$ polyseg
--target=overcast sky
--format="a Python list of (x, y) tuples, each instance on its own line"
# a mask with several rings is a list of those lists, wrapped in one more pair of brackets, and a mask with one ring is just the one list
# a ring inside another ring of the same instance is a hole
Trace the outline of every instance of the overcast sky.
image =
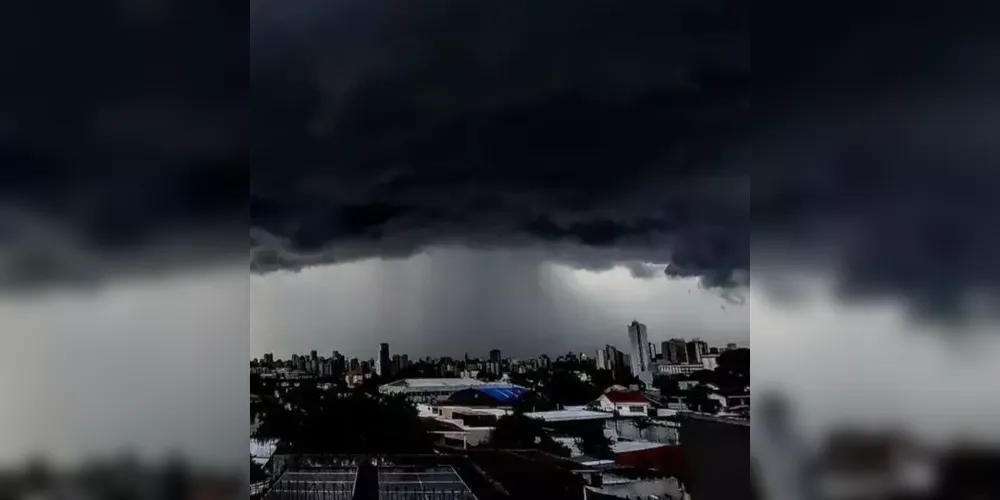
[[(914, 4), (859, 11), (840, 1), (790, 2), (751, 30), (749, 3), (726, 0), (619, 2), (544, 1), (301, 0), (256, 3), (248, 27), (229, 10), (167, 6), (158, 14), (89, 8), (31, 30), (14, 18), (14, 37), (87, 30), (44, 43), (0, 84), (0, 200), (17, 224), (0, 219), (0, 285), (12, 295), (0, 301), (0, 386), (8, 400), (0, 414), (0, 454), (14, 460), (33, 449), (75, 456), (129, 444), (160, 451), (174, 444), (202, 457), (233, 458), (246, 450), (246, 360), (262, 353), (336, 349), (368, 358), (383, 340), (412, 355), (479, 353), (495, 347), (515, 356), (625, 344), (624, 324), (635, 318), (649, 325), (651, 340), (697, 335), (713, 343), (753, 341), (755, 382), (782, 382), (813, 428), (855, 417), (912, 422), (930, 436), (961, 428), (994, 436), (1000, 397), (985, 382), (997, 380), (997, 336), (956, 346), (956, 326), (933, 333), (896, 319), (904, 308), (956, 321), (969, 294), (1000, 298), (998, 128), (1000, 75), (993, 12), (932, 12)], [(763, 272), (795, 265), (818, 274), (832, 291), (795, 310), (764, 301)], [(49, 293), (65, 280), (104, 279), (100, 293)], [(176, 48), (173, 20), (197, 24)], [(239, 268), (213, 273), (210, 266), (235, 257)], [(42, 214), (59, 238), (37, 229)], [(160, 278), (123, 277), (156, 268)], [(21, 294), (24, 284), (36, 285), (40, 295)]]
[(648, 325), (650, 341), (658, 343), (673, 337), (700, 337), (714, 345), (749, 342), (750, 307), (730, 304), (715, 291), (702, 290), (696, 279), (671, 280), (656, 270), (650, 278), (636, 278), (623, 266), (604, 271), (588, 271), (546, 260), (544, 253), (512, 250), (481, 251), (456, 248), (437, 248), (412, 258), (391, 260), (374, 259), (346, 264), (311, 268), (295, 273), (279, 272), (253, 277), (250, 284), (252, 356), (273, 352), (281, 358), (315, 349), (328, 356), (334, 349), (365, 360), (375, 356), (378, 342), (390, 342), (392, 351), (417, 356), (485, 356), (490, 348), (498, 348), (508, 355), (518, 357), (562, 354), (569, 350), (593, 356), (596, 348), (609, 344), (627, 348), (626, 323), (636, 319)]
[[(241, 462), (246, 438), (247, 358), (270, 348), (280, 355), (313, 347), (323, 351), (338, 349), (370, 355), (382, 339), (414, 354), (498, 347), (515, 355), (553, 349), (580, 349), (610, 341), (625, 347), (624, 323), (635, 316), (649, 324), (651, 339), (660, 340), (671, 327), (683, 335), (695, 330), (712, 342), (752, 340), (754, 391), (777, 387), (794, 402), (804, 434), (814, 439), (832, 426), (849, 422), (911, 428), (921, 436), (937, 439), (961, 437), (1000, 439), (994, 415), (1000, 411), (1000, 399), (990, 385), (1000, 377), (1000, 344), (994, 325), (984, 324), (977, 332), (932, 328), (913, 322), (891, 301), (845, 306), (829, 292), (830, 282), (820, 277), (798, 295), (802, 300), (793, 307), (750, 288), (744, 307), (730, 305), (719, 297), (667, 279), (637, 280), (622, 268), (599, 273), (540, 263), (509, 252), (484, 254), (460, 250), (441, 250), (409, 261), (365, 262), (249, 278), (243, 270), (195, 273), (110, 286), (100, 293), (58, 293), (0, 301), (6, 343), (0, 354), (0, 383), (7, 398), (0, 427), (20, 431), (0, 433), (0, 462), (19, 461), (35, 450), (68, 460), (128, 447), (153, 455), (176, 448), (209, 463)], [(467, 263), (484, 274), (451, 281), (429, 279), (438, 257), (458, 271)], [(511, 325), (513, 334), (493, 337), (490, 324)], [(475, 313), (449, 309), (452, 302)], [(493, 293), (512, 294), (505, 303)], [(435, 306), (437, 296), (450, 299)]]
[(0, 353), (0, 391), (5, 399), (0, 419), (0, 467), (34, 456), (44, 456), (60, 462), (83, 460), (129, 450), (145, 457), (161, 457), (170, 452), (182, 453), (202, 464), (245, 468), (248, 436), (247, 317), (245, 268), (227, 268), (164, 276), (154, 279), (120, 280), (99, 289), (56, 290), (30, 295), (0, 294), (0, 330), (5, 335)]

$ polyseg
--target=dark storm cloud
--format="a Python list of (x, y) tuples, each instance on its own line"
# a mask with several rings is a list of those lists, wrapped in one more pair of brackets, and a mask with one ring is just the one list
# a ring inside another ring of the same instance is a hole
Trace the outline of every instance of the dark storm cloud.
[[(929, 302), (1000, 284), (1000, 268), (993, 258), (1000, 246), (991, 218), (997, 207), (997, 72), (996, 13), (951, 5), (946, 13), (912, 6), (855, 8), (852, 2), (776, 2), (755, 11), (752, 32), (749, 1), (509, 2), (304, 0), (252, 3), (249, 95), (244, 83), (247, 51), (223, 51), (246, 42), (234, 28), (206, 25), (178, 51), (157, 45), (169, 24), (151, 21), (167, 14), (129, 14), (93, 9), (65, 14), (58, 27), (128, 34), (142, 43), (123, 44), (101, 36), (79, 37), (78, 43), (54, 42), (38, 34), (6, 35), (35, 42), (41, 55), (72, 61), (16, 72), (7, 82), (0, 128), (2, 141), (4, 197), (40, 207), (98, 249), (134, 249), (165, 231), (232, 220), (223, 208), (250, 176), (251, 269), (262, 272), (379, 256), (407, 256), (431, 245), (545, 247), (566, 262), (599, 270), (614, 262), (656, 262), (672, 277), (700, 276), (708, 288), (747, 284), (752, 263), (803, 261), (836, 269), (851, 293), (901, 293)], [(200, 70), (223, 73), (208, 86), (181, 80)], [(219, 117), (244, 117), (249, 106), (250, 159), (243, 156), (246, 120), (228, 121)], [(123, 73), (111, 61), (136, 60), (140, 71)], [(46, 91), (71, 80), (74, 93)], [(92, 167), (70, 176), (65, 165)], [(103, 55), (84, 69), (83, 55)]]
[(912, 7), (856, 9), (847, 2), (784, 6), (750, 30), (748, 6), (742, 2), (678, 2), (502, 2), (325, 3), (322, 8), (268, 4), (253, 19), (252, 85), (254, 190), (251, 195), (251, 220), (272, 242), (255, 246), (253, 264), (259, 271), (349, 259), (385, 249), (406, 254), (440, 241), (479, 245), (534, 245), (597, 249), (562, 258), (580, 267), (606, 268), (613, 262), (659, 262), (672, 277), (700, 277), (705, 287), (733, 288), (748, 284), (752, 245), (761, 263), (804, 257), (839, 270), (846, 290), (856, 293), (905, 293), (923, 301), (1000, 283), (1000, 270), (991, 257), (1000, 247), (989, 226), (997, 186), (996, 99), (995, 44), (979, 19), (996, 19), (987, 12), (931, 12)]
[[(635, 261), (677, 262), (688, 268), (718, 270), (722, 275), (749, 266), (748, 215), (728, 192), (707, 192), (709, 184), (746, 184), (745, 173), (724, 164), (718, 154), (749, 119), (749, 18), (733, 4), (705, 2), (649, 2), (640, 6), (599, 2), (546, 2), (465, 3), (453, 2), (328, 2), (308, 8), (279, 2), (264, 5), (252, 21), (252, 154), (254, 185), (251, 195), (251, 217), (258, 234), (251, 266), (260, 271), (347, 260), (387, 251), (405, 255), (431, 244), (452, 243), (476, 247), (542, 245), (558, 255), (570, 247), (593, 248), (564, 259), (587, 268), (605, 268), (623, 256)], [(649, 268), (636, 264), (633, 273), (649, 276)]]
[[(249, 167), (246, 155), (246, 26), (224, 4), (199, 5), (151, 0), (57, 5), (41, 2), (20, 5), (0, 16), (0, 57), (5, 63), (0, 87), (0, 213), (0, 253), (21, 255), (4, 263), (2, 282), (23, 284), (81, 274), (100, 275), (124, 269), (145, 269), (153, 265), (176, 265), (218, 254), (217, 245), (246, 231), (245, 205)], [(58, 233), (59, 245), (48, 245), (44, 256), (38, 256), (37, 233)], [(232, 228), (242, 214), (241, 231)]]

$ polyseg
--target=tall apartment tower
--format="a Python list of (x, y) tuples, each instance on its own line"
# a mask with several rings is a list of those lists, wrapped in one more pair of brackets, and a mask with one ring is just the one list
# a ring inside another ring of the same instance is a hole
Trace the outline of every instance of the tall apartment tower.
[(665, 359), (672, 364), (688, 364), (687, 343), (682, 339), (672, 339), (663, 343), (663, 354)]
[(382, 376), (387, 376), (390, 371), (391, 360), (389, 352), (389, 343), (381, 343), (379, 350), (375, 368), (377, 375)]
[(606, 369), (613, 370), (619, 369), (619, 354), (618, 350), (614, 347), (610, 345), (606, 345), (604, 350), (605, 356)]
[(630, 358), (632, 371), (633, 375), (638, 376), (647, 371), (650, 359), (649, 354), (649, 345), (646, 325), (642, 324), (637, 321), (633, 321), (628, 327), (628, 334), (630, 342)]
[(701, 364), (703, 355), (708, 353), (708, 348), (707, 343), (698, 339), (694, 339), (688, 343), (687, 355), (689, 364)]

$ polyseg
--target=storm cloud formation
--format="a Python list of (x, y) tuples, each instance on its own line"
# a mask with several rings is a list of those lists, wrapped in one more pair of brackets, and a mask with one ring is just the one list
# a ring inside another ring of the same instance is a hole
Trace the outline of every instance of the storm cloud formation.
[(232, 258), (233, 237), (245, 235), (249, 165), (246, 152), (247, 52), (245, 19), (235, 18), (227, 6), (148, 0), (142, 1), (101, 1), (53, 6), (48, 1), (19, 5), (0, 16), (0, 57), (4, 62), (4, 77), (0, 85), (0, 285), (26, 285), (68, 279), (89, 280), (124, 271), (143, 271), (162, 266), (177, 267), (205, 259)]
[(409, 254), (430, 244), (453, 243), (471, 246), (538, 245), (608, 249), (607, 253), (583, 252), (599, 260), (579, 264), (601, 267), (632, 253), (644, 260), (670, 264), (673, 273), (702, 275), (711, 286), (736, 286), (735, 271), (749, 267), (749, 214), (744, 203), (730, 196), (750, 182), (745, 172), (723, 162), (721, 147), (736, 138), (749, 117), (749, 16), (737, 3), (673, 2), (637, 6), (602, 2), (490, 2), (323, 2), (289, 5), (277, 2), (264, 5), (253, 19), (251, 155), (255, 180), (251, 195), (253, 270), (263, 272), (387, 253)]
[[(610, 2), (598, 1), (508, 2), (303, 0), (253, 2), (250, 21), (249, 88), (238, 77), (246, 67), (246, 51), (214, 49), (246, 42), (235, 26), (200, 23), (186, 50), (157, 45), (168, 25), (152, 19), (199, 17), (179, 7), (162, 7), (157, 14), (94, 10), (67, 17), (60, 26), (87, 25), (141, 42), (121, 46), (97, 36), (67, 49), (38, 39), (39, 50), (65, 60), (106, 53), (109, 66), (48, 65), (47, 81), (68, 81), (81, 74), (75, 93), (48, 98), (23, 77), (9, 80), (0, 128), (4, 197), (42, 212), (98, 251), (145, 255), (164, 234), (207, 241), (221, 224), (247, 229), (231, 209), (249, 184), (250, 268), (259, 273), (379, 256), (407, 256), (433, 245), (546, 248), (559, 260), (598, 270), (618, 261), (660, 264), (669, 276), (700, 277), (707, 288), (746, 285), (752, 270), (793, 263), (837, 269), (845, 289), (855, 294), (886, 293), (939, 304), (971, 291), (994, 295), (1000, 272), (993, 258), (1000, 246), (991, 222), (997, 205), (998, 84), (995, 6), (958, 3), (941, 12), (922, 7), (857, 6), (852, 2), (769, 3), (773, 8), (732, 0)], [(145, 59), (145, 70), (122, 75), (108, 61), (137, 59), (142, 50), (159, 48), (164, 59)], [(213, 82), (183, 81), (201, 71)]]
[(989, 222), (1000, 177), (996, 168), (997, 92), (996, 49), (985, 11), (941, 12), (851, 6), (851, 2), (822, 2), (779, 9), (751, 29), (749, 4), (741, 2), (433, 2), (275, 2), (264, 5), (252, 20), (252, 269), (261, 272), (348, 260), (372, 254), (406, 254), (436, 242), (471, 246), (542, 245), (571, 249), (560, 257), (581, 267), (604, 268), (611, 262), (630, 260), (664, 264), (668, 275), (701, 278), (709, 288), (748, 284), (753, 246), (755, 267), (801, 263), (836, 268), (852, 293), (887, 293), (942, 304), (967, 292), (1000, 285), (1000, 269), (991, 257), (1000, 247)]

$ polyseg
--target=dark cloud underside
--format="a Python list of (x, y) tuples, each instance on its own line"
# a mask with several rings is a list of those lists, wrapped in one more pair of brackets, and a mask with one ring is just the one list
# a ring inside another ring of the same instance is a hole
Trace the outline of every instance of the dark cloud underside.
[[(990, 10), (859, 7), (843, 2), (780, 6), (751, 29), (748, 5), (741, 2), (602, 2), (492, 3), (406, 2), (406, 6), (339, 3), (295, 15), (276, 2), (255, 18), (253, 60), (254, 170), (268, 180), (254, 184), (251, 218), (272, 243), (256, 247), (254, 265), (260, 271), (348, 259), (388, 251), (404, 254), (438, 242), (590, 248), (561, 258), (585, 267), (606, 267), (609, 261), (661, 263), (668, 275), (701, 277), (707, 287), (728, 287), (748, 283), (752, 245), (761, 264), (804, 259), (837, 269), (850, 293), (900, 293), (932, 302), (1000, 284), (1000, 269), (989, 256), (1000, 249), (989, 222), (1000, 178), (996, 142), (990, 138), (1000, 116), (995, 32), (983, 19), (997, 19)], [(345, 29), (323, 29), (346, 17), (355, 22)], [(632, 266), (634, 275), (648, 275), (647, 268)]]
[[(732, 3), (693, 2), (647, 3), (640, 6), (602, 2), (493, 3), (407, 2), (363, 6), (337, 2), (301, 11), (278, 3), (264, 5), (254, 21), (252, 88), (254, 188), (251, 195), (251, 218), (260, 234), (252, 266), (261, 271), (349, 259), (387, 251), (411, 252), (432, 244), (581, 246), (608, 250), (591, 267), (630, 252), (647, 261), (668, 262), (721, 276), (749, 266), (748, 215), (728, 193), (708, 192), (709, 181), (737, 189), (748, 181), (745, 173), (724, 163), (719, 153), (740, 134), (749, 117), (749, 18)], [(355, 22), (341, 30), (324, 29), (349, 15)]]
[[(505, 2), (302, 0), (256, 2), (251, 9), (248, 88), (245, 42), (235, 23), (212, 25), (178, 5), (157, 13), (93, 9), (61, 17), (58, 26), (118, 34), (131, 45), (98, 36), (48, 38), (27, 36), (50, 59), (76, 60), (31, 70), (31, 58), (21, 57), (0, 103), (0, 150), (6, 165), (0, 181), (5, 198), (42, 211), (102, 251), (139, 254), (162, 236), (236, 221), (226, 209), (248, 177), (252, 271), (265, 272), (377, 256), (406, 256), (434, 244), (479, 247), (535, 246), (550, 249), (555, 258), (589, 268), (639, 261), (659, 264), (672, 276), (700, 276), (708, 287), (745, 284), (752, 264), (797, 261), (833, 268), (851, 293), (902, 294), (931, 302), (972, 291), (994, 292), (1000, 277), (994, 258), (1000, 248), (991, 215), (997, 212), (998, 55), (995, 3), (952, 2), (945, 8), (845, 2), (775, 2), (760, 6), (734, 0)], [(162, 34), (175, 26), (161, 19), (198, 24), (189, 40), (173, 47)], [(135, 60), (141, 71), (126, 72), (112, 62)], [(13, 23), (3, 34), (23, 33), (27, 24)], [(30, 83), (30, 73), (49, 83)]]

